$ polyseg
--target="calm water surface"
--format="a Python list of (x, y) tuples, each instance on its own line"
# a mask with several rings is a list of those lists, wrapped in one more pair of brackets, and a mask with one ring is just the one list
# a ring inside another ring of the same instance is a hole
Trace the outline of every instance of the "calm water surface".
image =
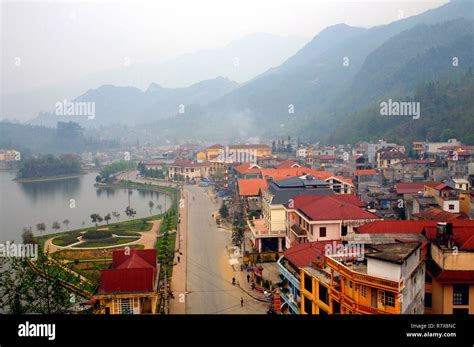
[[(53, 222), (57, 221), (62, 224), (59, 231), (75, 229), (83, 226), (92, 226), (90, 215), (98, 212), (102, 217), (106, 214), (115, 211), (120, 212), (120, 220), (127, 219), (124, 211), (128, 204), (127, 189), (121, 189), (94, 188), (96, 173), (89, 173), (79, 178), (55, 181), (28, 183), (20, 183), (12, 180), (15, 176), (15, 172), (0, 171), (0, 243), (8, 240), (21, 241), (21, 235), (24, 227), (32, 227), (33, 232), (39, 235), (36, 229), (36, 224), (44, 222), (47, 228), (44, 234), (52, 233), (58, 231), (51, 228)], [(136, 218), (150, 216), (149, 200), (154, 201), (154, 206), (151, 212), (155, 214), (160, 213), (156, 206), (160, 204), (164, 210), (171, 205), (171, 199), (167, 195), (153, 192), (130, 190), (130, 205), (137, 210)], [(66, 219), (70, 220), (67, 227), (62, 223)], [(74, 199), (75, 207), (71, 206), (71, 199)], [(113, 216), (111, 222), (117, 221)]]

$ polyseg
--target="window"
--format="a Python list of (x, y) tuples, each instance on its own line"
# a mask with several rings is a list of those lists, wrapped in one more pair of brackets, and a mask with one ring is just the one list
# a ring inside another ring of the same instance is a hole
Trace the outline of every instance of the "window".
[(319, 301), (320, 299), (323, 303), (328, 304), (328, 291), (326, 287), (320, 283), (319, 284), (319, 288), (318, 286), (319, 292)]
[(333, 310), (333, 314), (339, 314), (341, 311), (341, 307), (340, 303), (334, 300), (332, 300)]
[(305, 296), (304, 297), (304, 309), (305, 313), (310, 314), (312, 314), (312, 301)]
[(349, 286), (352, 290), (353, 286), (353, 282), (351, 281), (349, 281)]
[(319, 229), (320, 237), (326, 237), (327, 233), (326, 232), (326, 227), (320, 227)]
[(453, 309), (453, 314), (458, 315), (469, 315), (469, 309), (462, 309), (456, 308), (458, 309)]
[(425, 293), (425, 302), (424, 306), (427, 308), (431, 308), (432, 306), (432, 294), (430, 293)]
[(361, 294), (363, 298), (364, 296), (364, 299), (367, 295), (367, 290), (365, 285), (361, 285)]
[(449, 210), (454, 210), (454, 204), (449, 204)]
[(468, 305), (469, 303), (469, 284), (454, 284), (453, 287), (453, 305)]
[(311, 276), (310, 276), (305, 273), (304, 276), (304, 287), (308, 292), (312, 293), (313, 290), (312, 285), (312, 280)]
[(388, 306), (393, 307), (395, 306), (395, 295), (393, 292), (381, 291), (381, 301), (384, 306)]

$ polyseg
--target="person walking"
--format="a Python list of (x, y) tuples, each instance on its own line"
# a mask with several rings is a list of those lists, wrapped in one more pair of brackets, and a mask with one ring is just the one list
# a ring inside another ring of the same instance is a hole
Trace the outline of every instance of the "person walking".
[(236, 281), (234, 276), (232, 279), (232, 284), (235, 285), (235, 281)]
[(247, 274), (247, 282), (250, 283), (250, 274)]
[(241, 297), (240, 301), (241, 307), (243, 307), (243, 303), (244, 303), (243, 297)]
[(180, 262), (180, 256), (177, 256), (177, 260), (179, 264)]

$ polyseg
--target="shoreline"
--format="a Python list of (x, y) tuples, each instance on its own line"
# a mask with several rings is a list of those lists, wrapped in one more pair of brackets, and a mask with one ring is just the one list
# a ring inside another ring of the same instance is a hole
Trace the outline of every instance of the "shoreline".
[(57, 176), (46, 177), (32, 178), (15, 178), (12, 180), (21, 183), (35, 183), (51, 181), (64, 180), (78, 178), (79, 178), (87, 173), (85, 172), (82, 173), (73, 175)]

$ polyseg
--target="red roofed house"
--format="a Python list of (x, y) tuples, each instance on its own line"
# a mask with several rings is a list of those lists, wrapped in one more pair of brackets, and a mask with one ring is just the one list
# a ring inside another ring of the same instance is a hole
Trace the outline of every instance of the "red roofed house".
[(469, 219), (467, 215), (461, 212), (459, 213), (454, 213), (448, 212), (436, 207), (433, 207), (418, 213), (412, 215), (415, 220), (430, 220), (441, 221), (446, 222), (455, 219)]
[(237, 184), (240, 197), (243, 201), (246, 211), (261, 211), (261, 191), (267, 188), (267, 181), (262, 178), (252, 178), (250, 179), (238, 179)]
[(111, 267), (101, 271), (100, 285), (94, 297), (99, 302), (99, 313), (112, 314), (156, 314), (158, 309), (158, 301), (160, 294), (158, 285), (159, 277), (159, 267), (156, 260), (156, 249), (131, 250), (123, 249), (113, 251), (113, 258)]
[(285, 160), (276, 166), (276, 169), (293, 168), (297, 168), (301, 167), (301, 165), (291, 160)]
[(341, 195), (336, 194), (332, 195), (304, 195), (295, 197), (291, 202), (285, 205), (286, 217), (286, 248), (289, 248), (296, 244), (317, 241), (339, 240), (346, 235), (354, 232), (354, 228), (366, 223), (380, 219), (380, 217), (363, 209), (365, 204), (355, 196), (350, 194)]
[(233, 170), (236, 172), (237, 176), (244, 178), (250, 178), (259, 176), (261, 167), (259, 165), (249, 162), (244, 162), (234, 167)]

